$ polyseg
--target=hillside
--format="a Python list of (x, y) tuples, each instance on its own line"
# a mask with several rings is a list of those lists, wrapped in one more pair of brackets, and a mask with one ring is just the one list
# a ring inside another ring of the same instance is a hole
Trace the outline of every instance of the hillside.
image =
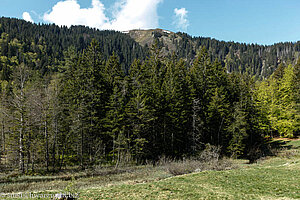
[(178, 52), (178, 45), (177, 45), (181, 40), (182, 42), (182, 37), (181, 37), (177, 34), (176, 33), (161, 29), (154, 29), (150, 30), (133, 30), (123, 33), (127, 34), (137, 42), (141, 45), (144, 46), (150, 47), (154, 44), (156, 39), (159, 41), (162, 49), (162, 52), (165, 56), (169, 54), (174, 52)]
[[(38, 24), (32, 24), (23, 20), (7, 18), (2, 17), (0, 20), (0, 55), (9, 58), (16, 56), (19, 61), (25, 60), (19, 56), (18, 52), (24, 52), (32, 56), (31, 60), (36, 60), (33, 62), (28, 60), (28, 64), (34, 69), (39, 69), (44, 73), (51, 68), (55, 70), (62, 64), (64, 53), (71, 47), (75, 47), (76, 51), (81, 51), (86, 48), (93, 38), (100, 42), (102, 54), (106, 60), (114, 51), (117, 54), (123, 67), (127, 71), (134, 59), (146, 60), (150, 48), (155, 41), (158, 41), (159, 45), (162, 49), (161, 54), (166, 57), (174, 51), (179, 58), (184, 58), (188, 63), (192, 63), (198, 53), (203, 46), (209, 50), (211, 60), (219, 59), (226, 68), (228, 72), (239, 72), (254, 75), (258, 78), (265, 78), (271, 75), (280, 64), (295, 64), (300, 54), (300, 42), (294, 43), (289, 42), (276, 44), (269, 46), (219, 41), (215, 39), (202, 37), (193, 37), (184, 33), (176, 33), (162, 29), (140, 30), (133, 30), (125, 32), (107, 31), (101, 31), (82, 26), (62, 27), (54, 25)], [(5, 63), (13, 66), (14, 64), (2, 57), (0, 65), (0, 71)]]
[[(14, 58), (20, 63), (24, 61), (28, 65), (33, 69), (41, 70), (44, 73), (51, 69), (57, 70), (57, 67), (63, 64), (65, 54), (70, 47), (74, 47), (76, 51), (80, 52), (87, 47), (94, 38), (99, 42), (104, 59), (106, 59), (115, 52), (123, 66), (123, 67), (128, 68), (134, 59), (144, 59), (147, 54), (147, 50), (142, 47), (127, 35), (114, 31), (101, 31), (82, 26), (73, 26), (69, 28), (65, 27), (60, 27), (55, 25), (35, 24), (30, 23), (23, 20), (7, 18), (2, 17), (0, 20), (0, 55), (2, 58), (0, 61), (0, 70), (2, 70), (2, 65), (10, 65), (11, 67), (15, 65), (11, 60)], [(23, 52), (32, 58), (24, 58), (20, 56)]]
[(162, 54), (165, 55), (175, 52), (180, 58), (184, 58), (189, 62), (193, 61), (200, 50), (201, 47), (206, 47), (209, 51), (212, 60), (219, 59), (223, 65), (227, 67), (228, 72), (239, 72), (246, 73), (250, 75), (254, 75), (258, 78), (265, 78), (271, 75), (279, 65), (280, 63), (287, 64), (291, 63), (295, 64), (300, 54), (300, 42), (294, 43), (288, 42), (275, 44), (270, 46), (261, 45), (219, 41), (215, 39), (202, 37), (193, 37), (184, 33), (176, 33), (160, 29), (154, 29), (150, 30), (132, 30), (126, 33), (141, 45), (150, 47), (157, 40), (162, 49)]

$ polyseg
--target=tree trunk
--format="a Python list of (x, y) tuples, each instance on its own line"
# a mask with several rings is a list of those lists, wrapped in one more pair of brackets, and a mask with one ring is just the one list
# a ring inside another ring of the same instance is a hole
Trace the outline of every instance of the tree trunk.
[(64, 160), (64, 159), (65, 145), (67, 144), (64, 144), (61, 158), (60, 163), (59, 171), (61, 171)]
[(34, 163), (35, 156), (34, 158), (35, 155), (33, 151), (31, 158), (31, 169), (33, 173), (35, 170), (35, 161)]
[(192, 152), (195, 153), (196, 151), (196, 138), (197, 126), (196, 128), (197, 124), (196, 121), (197, 116), (198, 104), (198, 100), (194, 99), (193, 101), (193, 105), (192, 110), (193, 110), (192, 121)]
[(24, 165), (24, 157), (23, 146), (24, 130), (22, 129), (24, 129), (23, 125), (24, 127), (23, 117), (23, 113), (21, 113), (21, 119), (20, 117), (21, 127), (19, 133), (19, 170), (23, 173), (25, 172)]
[(82, 125), (81, 123), (81, 155), (80, 164), (82, 171), (84, 168), (84, 154), (83, 156), (84, 152), (84, 137), (83, 139), (84, 135)]
[(28, 136), (27, 147), (27, 157), (26, 170), (27, 174), (29, 170), (29, 166), (31, 162), (31, 152), (30, 151), (31, 145), (30, 141), (31, 143), (31, 135), (30, 132)]
[(57, 119), (55, 119), (55, 132), (53, 141), (52, 154), (52, 161), (53, 171), (55, 171), (56, 158), (55, 156), (56, 150), (55, 152), (56, 144), (56, 140), (58, 132)]
[(49, 169), (49, 154), (48, 139), (48, 135), (47, 122), (47, 118), (45, 115), (44, 130), (44, 131), (46, 143), (45, 146), (46, 144), (45, 148), (46, 152), (45, 159), (46, 157), (46, 168), (48, 173)]
[(2, 124), (1, 139), (1, 143), (2, 141), (1, 147), (1, 151), (2, 151), (0, 155), (0, 163), (3, 156), (4, 158), (5, 156), (5, 130), (4, 119), (2, 120)]
[(117, 161), (115, 167), (115, 169), (117, 169), (119, 165), (120, 159), (120, 136), (118, 136), (118, 148)]

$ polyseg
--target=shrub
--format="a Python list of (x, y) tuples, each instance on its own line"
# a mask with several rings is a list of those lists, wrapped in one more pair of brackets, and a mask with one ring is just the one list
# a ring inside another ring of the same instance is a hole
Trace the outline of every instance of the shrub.
[(218, 161), (220, 157), (221, 149), (221, 147), (219, 146), (209, 145), (211, 144), (206, 144), (206, 148), (197, 156), (197, 160), (204, 162), (214, 161)]
[(220, 159), (221, 147), (219, 146), (215, 146), (208, 144), (207, 144), (205, 149), (197, 156), (193, 159), (180, 161), (173, 161), (165, 162), (166, 168), (168, 172), (174, 175), (180, 175), (189, 173), (196, 172), (211, 170), (215, 170), (219, 171), (223, 170), (227, 170), (231, 169), (235, 167), (231, 161), (230, 159), (225, 159), (227, 158)]
[(297, 149), (293, 149), (291, 150), (285, 150), (279, 153), (279, 156), (284, 158), (288, 158), (289, 159), (298, 155), (299, 155), (299, 153)]
[(198, 169), (201, 168), (201, 162), (193, 160), (187, 160), (185, 161), (171, 162), (167, 164), (167, 168), (168, 172), (174, 175), (179, 175), (186, 174), (194, 172)]
[(223, 158), (225, 159), (215, 160), (211, 160), (206, 162), (202, 162), (198, 160), (194, 160), (176, 161), (171, 162), (166, 165), (166, 167), (167, 171), (173, 175), (179, 175), (197, 172), (212, 170), (220, 171), (225, 170), (229, 170), (237, 167), (233, 165), (233, 164), (230, 159), (229, 159)]

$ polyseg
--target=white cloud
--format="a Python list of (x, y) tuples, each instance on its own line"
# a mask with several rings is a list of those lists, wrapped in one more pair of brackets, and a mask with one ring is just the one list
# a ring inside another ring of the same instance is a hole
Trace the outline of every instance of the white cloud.
[(33, 23), (34, 22), (31, 16), (28, 12), (24, 12), (22, 16), (23, 19), (29, 22)]
[(80, 8), (80, 6), (76, 0), (66, 0), (59, 2), (54, 6), (50, 12), (44, 14), (43, 20), (46, 22), (54, 23), (58, 25), (64, 25), (68, 26), (75, 25), (84, 25), (96, 28), (103, 29), (111, 29), (123, 31), (123, 30), (138, 29), (138, 28), (145, 29), (158, 27), (158, 23), (157, 6), (163, 0), (120, 0), (116, 2), (112, 15), (113, 15), (113, 19), (109, 19), (104, 13), (105, 9), (104, 5), (102, 4), (100, 0), (92, 0), (92, 6), (89, 8)]
[(115, 20), (114, 18), (110, 23), (105, 25), (104, 28), (108, 29), (123, 30), (139, 29), (139, 28), (143, 29), (156, 28), (159, 26), (159, 18), (157, 13), (157, 9), (158, 5), (163, 0), (128, 0), (124, 1), (124, 0), (120, 2), (122, 3), (116, 4), (118, 5), (117, 9), (114, 13)]
[(176, 28), (182, 31), (187, 31), (188, 25), (189, 27), (189, 22), (187, 18), (188, 11), (184, 8), (178, 9), (179, 8), (175, 8), (174, 11), (175, 15), (175, 19), (174, 23), (176, 26)]
[(92, 0), (92, 7), (88, 8), (80, 8), (80, 6), (77, 1), (78, 0), (67, 0), (65, 1), (61, 1), (56, 4), (52, 9), (53, 10), (49, 13), (45, 13), (43, 19), (44, 21), (57, 24), (58, 25), (64, 25), (68, 26), (75, 25), (84, 25), (98, 28), (102, 26), (103, 24), (107, 23), (108, 20), (105, 15), (104, 12), (105, 9), (103, 4), (98, 0)]

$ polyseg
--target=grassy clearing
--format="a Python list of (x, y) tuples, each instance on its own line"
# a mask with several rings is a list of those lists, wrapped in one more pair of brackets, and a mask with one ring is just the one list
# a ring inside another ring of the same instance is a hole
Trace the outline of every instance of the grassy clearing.
[(171, 176), (161, 167), (154, 168), (151, 166), (143, 166), (139, 167), (132, 167), (122, 168), (122, 170), (107, 169), (103, 169), (87, 170), (83, 172), (75, 172), (69, 171), (53, 176), (31, 176), (11, 177), (11, 175), (7, 175), (6, 177), (1, 179), (4, 183), (0, 183), (0, 193), (10, 193), (29, 192), (38, 192), (43, 191), (53, 193), (53, 191), (64, 192), (72, 185), (72, 190), (76, 190), (84, 188), (88, 188), (111, 185), (115, 185), (124, 183), (132, 181), (135, 182), (142, 182), (158, 180), (166, 178)]
[(292, 175), (300, 172), (295, 170), (281, 168), (281, 169), (276, 168), (272, 169), (262, 168), (254, 168), (252, 169), (243, 169), (219, 172), (211, 171), (188, 175), (181, 176), (157, 182), (137, 185), (124, 185), (87, 190), (83, 190), (81, 193), (81, 199), (164, 199), (277, 199), (281, 198), (298, 199), (300, 198), (299, 188), (300, 178)]
[(81, 191), (81, 199), (300, 199), (300, 160), (287, 159), (285, 160), (274, 160), (274, 162), (268, 162), (265, 164), (259, 164), (246, 168), (238, 169), (227, 171), (209, 171), (187, 175), (180, 176), (164, 180), (151, 183), (134, 185), (123, 185), (107, 187), (102, 187), (94, 189)]
[(80, 191), (80, 195), (81, 199), (300, 199), (300, 154), (299, 150), (300, 140), (295, 140), (286, 142), (285, 146), (291, 148), (284, 151), (277, 157), (260, 160), (257, 164), (249, 165), (242, 164), (239, 169), (224, 171), (208, 171), (174, 177), (159, 181), (143, 184), (138, 184), (132, 185), (128, 184), (124, 184), (116, 186), (102, 187)]
[(179, 176), (159, 181), (143, 184), (138, 184), (134, 185), (126, 184), (116, 186), (102, 187), (86, 190), (81, 190), (80, 199), (300, 199), (300, 153), (299, 151), (300, 141), (287, 141), (285, 145), (291, 148), (283, 151), (278, 157), (258, 161), (259, 163), (251, 165), (240, 165), (241, 168), (227, 171), (208, 171), (186, 175)]
[[(68, 191), (79, 193), (80, 199), (300, 199), (300, 140), (286, 141), (283, 145), (286, 149), (280, 152), (277, 157), (272, 157), (260, 160), (258, 163), (250, 165), (241, 160), (235, 161), (239, 168), (237, 169), (222, 171), (207, 171), (173, 177), (163, 168), (140, 167), (123, 173), (103, 176), (81, 178), (71, 181), (55, 181), (45, 182), (45, 186), (52, 184), (65, 185), (59, 189), (64, 190), (47, 191), (54, 193)], [(33, 191), (33, 187), (29, 187), (28, 191)], [(46, 191), (40, 188), (40, 191)], [(29, 184), (35, 185), (34, 182)]]

